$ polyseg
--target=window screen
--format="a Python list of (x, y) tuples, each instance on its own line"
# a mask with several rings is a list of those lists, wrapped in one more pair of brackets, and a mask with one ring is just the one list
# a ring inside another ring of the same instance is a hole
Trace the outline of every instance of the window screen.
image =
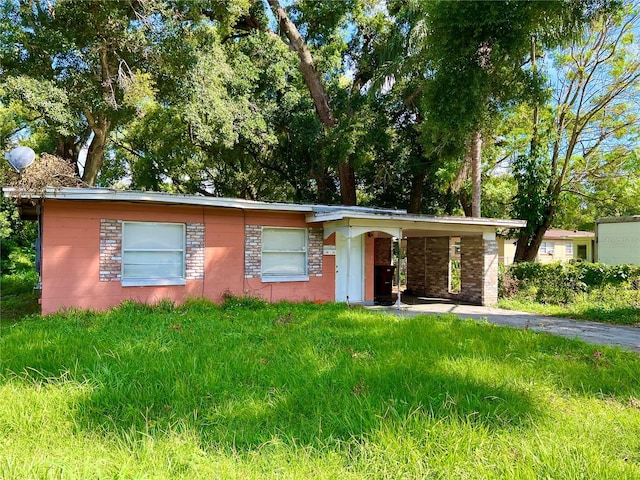
[(183, 224), (140, 222), (125, 222), (123, 226), (122, 281), (123, 285), (185, 285), (185, 228)]
[(307, 274), (307, 233), (306, 229), (287, 228), (278, 228), (264, 227), (262, 233), (262, 265), (261, 272), (263, 277), (293, 277), (306, 278)]

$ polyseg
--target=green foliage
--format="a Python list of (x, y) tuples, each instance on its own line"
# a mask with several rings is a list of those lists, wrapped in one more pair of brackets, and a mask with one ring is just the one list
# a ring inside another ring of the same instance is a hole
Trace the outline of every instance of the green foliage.
[(14, 268), (3, 268), (0, 280), (0, 309), (2, 313), (0, 317), (0, 325), (2, 328), (6, 325), (23, 320), (27, 316), (40, 313), (40, 306), (38, 302), (39, 295), (39, 291), (34, 289), (38, 280), (38, 275), (33, 268), (33, 259), (24, 254), (19, 255), (20, 251), (14, 250), (10, 256), (10, 266)]
[(561, 263), (543, 264), (535, 262), (521, 262), (500, 270), (499, 291), (502, 298), (500, 305), (510, 308), (598, 321), (627, 324), (640, 324), (640, 266), (622, 265), (609, 265), (594, 263), (579, 263), (575, 264)]
[(4, 327), (0, 342), (0, 408), (4, 461), (0, 463), (0, 477), (13, 478), (55, 476), (69, 478), (153, 477), (158, 478), (272, 478), (275, 472), (281, 478), (448, 478), (452, 472), (466, 478), (634, 478), (640, 473), (638, 400), (640, 359), (633, 353), (530, 332), (457, 319), (451, 316), (404, 318), (370, 313), (341, 305), (281, 304), (226, 308), (195, 299), (182, 307), (166, 303), (154, 306), (129, 303), (105, 313), (72, 311), (44, 318), (34, 317)]
[(34, 252), (31, 246), (37, 237), (37, 222), (25, 221), (21, 220), (17, 208), (9, 199), (2, 197), (0, 200), (0, 270), (3, 274), (16, 272), (24, 269), (25, 262), (29, 269), (32, 265), (34, 260), (25, 260), (25, 255), (33, 258)]

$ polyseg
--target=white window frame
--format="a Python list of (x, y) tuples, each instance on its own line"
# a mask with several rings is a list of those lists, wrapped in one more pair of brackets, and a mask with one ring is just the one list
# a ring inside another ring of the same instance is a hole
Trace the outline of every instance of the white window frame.
[[(129, 221), (124, 221), (122, 228), (122, 237), (121, 280), (122, 286), (179, 286), (186, 285), (186, 225), (181, 223), (159, 222)], [(171, 253), (180, 252), (182, 265), (181, 273), (179, 277), (125, 277), (125, 260), (127, 252), (154, 252), (160, 254), (164, 252)], [(127, 234), (127, 225), (134, 225), (132, 224), (150, 226), (156, 225), (181, 227), (182, 231), (181, 237), (182, 239), (182, 244), (180, 248), (169, 248), (165, 249), (147, 248), (125, 249), (125, 237)]]
[[(309, 269), (308, 262), (308, 231), (306, 228), (284, 227), (278, 227), (262, 226), (261, 257), (261, 280), (264, 282), (279, 282), (302, 281), (308, 281), (309, 277), (308, 273)], [(304, 273), (300, 274), (282, 274), (264, 273), (264, 259), (265, 255), (274, 254), (282, 254), (287, 253), (298, 255), (304, 254)], [(304, 247), (300, 250), (272, 249), (265, 249), (265, 231), (299, 231), (303, 234), (304, 242)]]
[(573, 257), (574, 253), (574, 246), (573, 242), (566, 242), (565, 247), (565, 255)]
[(552, 242), (547, 241), (543, 241), (540, 246), (539, 253), (539, 254), (546, 255), (553, 255), (555, 250), (555, 244)]

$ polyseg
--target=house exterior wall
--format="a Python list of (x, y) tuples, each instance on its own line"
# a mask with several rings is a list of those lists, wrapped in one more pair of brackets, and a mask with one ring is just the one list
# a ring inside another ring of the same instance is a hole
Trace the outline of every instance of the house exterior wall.
[[(586, 245), (587, 251), (587, 258), (583, 260), (592, 263), (593, 259), (592, 237), (576, 237), (572, 239), (544, 239), (543, 242), (552, 243), (554, 249), (553, 254), (538, 252), (535, 261), (540, 263), (567, 262), (565, 261), (577, 260), (578, 245)], [(506, 265), (512, 264), (514, 260), (516, 250), (515, 239), (510, 239), (503, 237), (498, 237), (498, 254), (500, 263)], [(566, 246), (571, 242), (573, 245), (573, 252), (569, 251)]]
[(597, 228), (598, 244), (598, 262), (612, 265), (621, 264), (625, 264), (640, 265), (640, 217), (631, 217), (634, 221), (627, 220), (614, 223), (599, 223)]
[[(114, 306), (126, 300), (153, 303), (166, 298), (177, 302), (196, 297), (205, 297), (217, 302), (225, 292), (237, 295), (256, 295), (270, 301), (282, 300), (299, 301), (309, 300), (332, 301), (335, 297), (335, 259), (329, 256), (311, 258), (309, 281), (283, 282), (264, 282), (259, 278), (244, 278), (245, 264), (245, 225), (310, 228), (316, 245), (319, 225), (307, 225), (303, 213), (248, 211), (233, 209), (183, 206), (156, 206), (107, 202), (68, 202), (47, 198), (43, 210), (42, 261), (42, 313), (46, 314), (71, 307), (101, 310)], [(117, 230), (118, 221), (141, 221), (182, 223), (187, 225), (186, 267), (187, 267), (186, 285), (123, 287), (117, 275), (118, 265), (117, 239), (103, 236), (110, 226)], [(115, 240), (116, 250), (101, 257), (100, 246), (115, 245), (107, 240)], [(373, 243), (372, 239), (367, 245), (371, 274), (367, 277), (372, 279), (373, 261)], [(371, 284), (369, 297), (373, 298), (373, 281), (366, 281)]]

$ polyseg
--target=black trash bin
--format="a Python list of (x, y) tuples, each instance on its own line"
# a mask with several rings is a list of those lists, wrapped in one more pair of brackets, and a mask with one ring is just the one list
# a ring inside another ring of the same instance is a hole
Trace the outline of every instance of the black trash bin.
[(392, 293), (393, 281), (396, 266), (390, 265), (376, 265), (374, 268), (374, 302), (377, 304), (386, 304), (393, 303), (393, 297)]

